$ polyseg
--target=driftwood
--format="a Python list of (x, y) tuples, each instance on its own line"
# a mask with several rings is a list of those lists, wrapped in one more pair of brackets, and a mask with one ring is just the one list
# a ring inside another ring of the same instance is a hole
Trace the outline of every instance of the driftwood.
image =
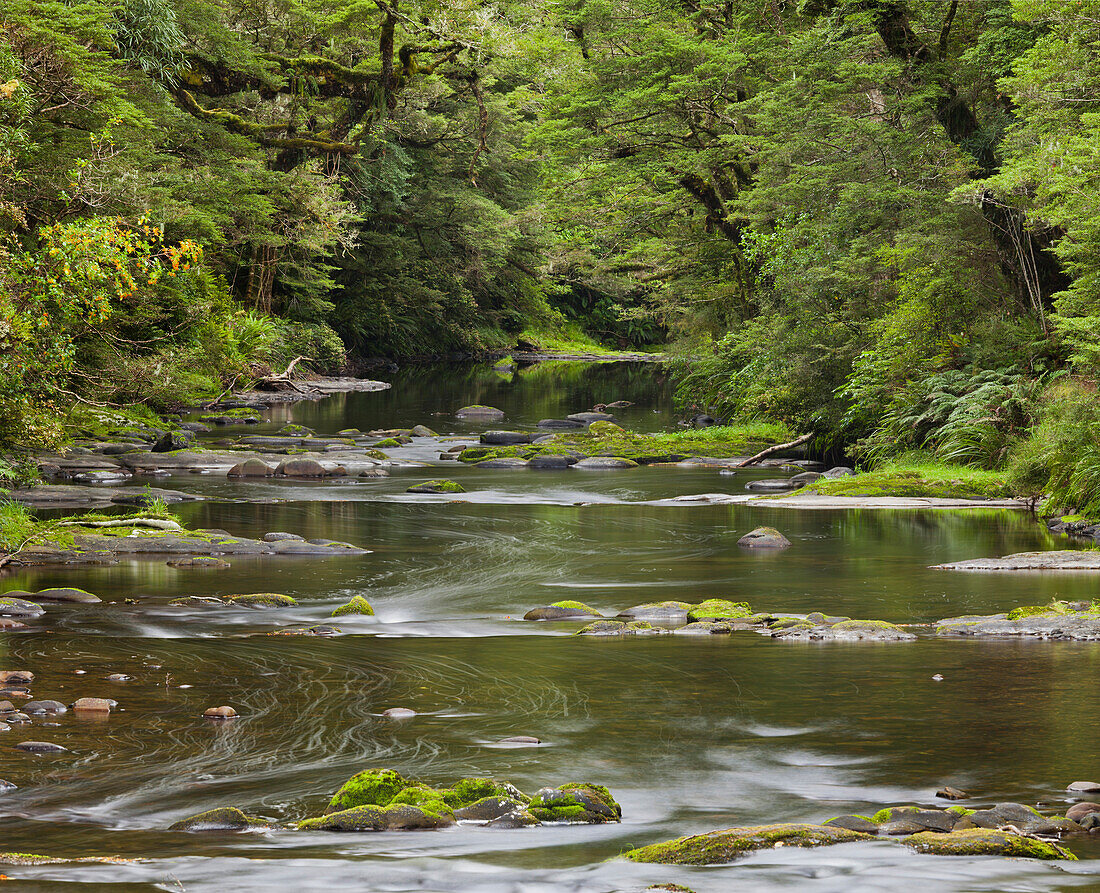
[(757, 464), (764, 459), (774, 454), (803, 444), (807, 442), (815, 435), (811, 432), (800, 436), (792, 441), (785, 443), (774, 445), (739, 463), (733, 467), (738, 468), (745, 467)]
[(298, 356), (292, 360), (284, 371), (280, 373), (273, 373), (262, 378), (257, 384), (258, 388), (274, 390), (289, 388), (303, 394), (308, 392), (290, 378), (296, 365), (307, 358), (303, 356)]

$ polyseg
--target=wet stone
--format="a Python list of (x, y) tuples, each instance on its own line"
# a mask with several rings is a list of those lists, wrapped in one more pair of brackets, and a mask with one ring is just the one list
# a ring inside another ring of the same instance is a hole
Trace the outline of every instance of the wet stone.
[(73, 710), (77, 712), (100, 713), (109, 713), (113, 707), (117, 706), (117, 702), (112, 699), (96, 698), (86, 697), (78, 699), (71, 705)]
[(27, 724), (31, 722), (31, 718), (28, 714), (21, 712), (17, 712), (8, 714), (3, 717), (6, 722), (14, 724)]
[(45, 609), (40, 605), (31, 601), (6, 594), (0, 597), (0, 615), (12, 617), (38, 617), (45, 613)]
[(61, 746), (50, 742), (34, 741), (24, 741), (15, 745), (15, 749), (34, 754), (55, 753), (67, 752), (67, 748)]
[(99, 603), (102, 599), (85, 590), (76, 588), (58, 587), (38, 591), (35, 595), (36, 599), (41, 600), (76, 603)]
[(1067, 786), (1066, 790), (1070, 792), (1081, 793), (1100, 793), (1100, 783), (1088, 781), (1076, 781)]
[(1081, 823), (1085, 817), (1093, 814), (1100, 813), (1100, 803), (1086, 801), (1077, 803), (1070, 807), (1066, 812), (1066, 818), (1071, 821)]
[(22, 707), (23, 712), (33, 715), (38, 714), (47, 714), (52, 715), (66, 713), (68, 708), (58, 700), (31, 700), (26, 702)]
[(518, 735), (504, 738), (499, 741), (500, 744), (516, 746), (533, 746), (541, 744), (541, 740), (535, 737), (529, 736)]
[(203, 716), (210, 719), (221, 720), (236, 718), (238, 714), (236, 710), (230, 706), (226, 705), (224, 706), (214, 707), (208, 708), (204, 711)]
[(969, 794), (956, 788), (949, 786), (945, 786), (936, 793), (936, 797), (949, 800), (956, 800), (969, 799)]
[(790, 541), (775, 528), (763, 526), (755, 529), (741, 537), (738, 541), (738, 545), (745, 548), (776, 549), (785, 549), (791, 545)]
[(33, 682), (35, 677), (32, 671), (21, 670), (8, 670), (4, 671), (0, 671), (0, 684), (6, 685), (19, 684), (28, 684)]
[(232, 807), (218, 807), (178, 821), (169, 826), (168, 831), (212, 832), (217, 831), (244, 831), (259, 830), (274, 827), (271, 823), (248, 815), (238, 808)]
[(413, 717), (417, 715), (416, 711), (408, 708), (397, 707), (395, 708), (390, 708), (382, 712), (382, 716), (392, 719), (403, 719)]

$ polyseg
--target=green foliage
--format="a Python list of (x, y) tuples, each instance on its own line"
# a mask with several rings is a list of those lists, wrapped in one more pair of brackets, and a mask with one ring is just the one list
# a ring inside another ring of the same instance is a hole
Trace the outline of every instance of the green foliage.
[(10, 500), (0, 499), (0, 553), (15, 552), (34, 538), (36, 531), (36, 522), (27, 509), (22, 505)]

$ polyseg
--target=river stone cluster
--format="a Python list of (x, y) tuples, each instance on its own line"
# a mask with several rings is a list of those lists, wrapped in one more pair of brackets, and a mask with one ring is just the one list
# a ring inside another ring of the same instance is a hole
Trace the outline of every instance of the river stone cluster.
[[(783, 846), (816, 847), (884, 837), (898, 841), (921, 853), (936, 855), (994, 855), (1051, 860), (1076, 860), (1075, 856), (1051, 840), (1037, 837), (1086, 832), (1089, 828), (1063, 816), (1041, 816), (1035, 809), (1018, 803), (1002, 803), (986, 809), (974, 810), (958, 806), (940, 809), (905, 806), (887, 807), (871, 816), (843, 815), (821, 824), (778, 824), (725, 829), (636, 848), (623, 855), (629, 861), (695, 865), (726, 864), (757, 850)], [(1100, 815), (1093, 821), (1100, 828)]]
[[(358, 832), (436, 830), (461, 822), (478, 823), (487, 827), (512, 829), (547, 824), (598, 824), (621, 821), (621, 808), (605, 786), (586, 783), (567, 783), (554, 788), (543, 788), (530, 797), (511, 784), (490, 778), (463, 778), (444, 788), (435, 788), (406, 778), (392, 769), (378, 768), (363, 771), (349, 778), (333, 796), (323, 814), (297, 822), (292, 828), (302, 831)], [(251, 816), (234, 807), (221, 807), (175, 822), (169, 830), (202, 831), (248, 831), (276, 827), (273, 823)]]
[(795, 640), (904, 642), (916, 640), (916, 636), (894, 624), (879, 620), (856, 620), (841, 616), (835, 617), (816, 612), (803, 616), (789, 616), (754, 611), (748, 603), (712, 598), (696, 604), (674, 601), (647, 603), (627, 608), (612, 617), (605, 617), (596, 609), (578, 601), (563, 601), (530, 610), (523, 617), (528, 621), (551, 620), (589, 621), (574, 634), (581, 636), (622, 636), (671, 634), (686, 635), (722, 635), (748, 629), (774, 638)]
[(1093, 601), (1053, 601), (1047, 605), (1021, 606), (1004, 613), (988, 615), (968, 615), (940, 620), (935, 624), (936, 634), (944, 636), (1005, 637), (1024, 637), (1069, 640), (1100, 640), (1100, 604)]

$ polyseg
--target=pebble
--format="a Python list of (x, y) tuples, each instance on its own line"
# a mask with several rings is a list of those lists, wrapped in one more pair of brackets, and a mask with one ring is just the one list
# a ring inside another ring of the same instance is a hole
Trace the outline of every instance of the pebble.
[(409, 718), (417, 715), (415, 711), (409, 708), (395, 707), (383, 711), (382, 715), (388, 718), (392, 718), (396, 719), (401, 718)]
[(931, 677), (932, 681), (940, 682), (943, 681), (945, 677), (941, 674), (936, 673)]
[(17, 785), (14, 784), (3, 779), (0, 779), (0, 792), (5, 792), (17, 789)]
[(5, 671), (0, 671), (0, 684), (6, 685), (11, 684), (24, 684), (33, 682), (35, 677), (32, 672), (21, 670), (9, 670)]
[(117, 674), (112, 674), (106, 677), (106, 681), (120, 682), (124, 682), (129, 681), (133, 678), (127, 674), (119, 673), (115, 673)]
[(67, 707), (63, 704), (55, 700), (32, 700), (27, 702), (23, 706), (23, 712), (30, 714), (59, 714), (67, 712)]
[(522, 746), (529, 746), (541, 744), (540, 739), (530, 736), (513, 736), (501, 739), (499, 743)]
[(15, 749), (30, 753), (54, 753), (67, 752), (67, 748), (49, 742), (33, 741), (24, 741), (15, 745)]
[(935, 797), (951, 800), (960, 800), (969, 798), (969, 794), (951, 786), (945, 786), (936, 793)]
[(218, 720), (235, 718), (239, 715), (235, 709), (229, 706), (220, 706), (206, 709), (203, 715), (204, 717)]
[(25, 713), (17, 712), (4, 717), (5, 721), (9, 723), (20, 724), (24, 724), (32, 722), (30, 716)]
[(15, 712), (16, 708), (10, 700), (4, 700), (0, 702), (0, 714), (7, 713)]
[(82, 669), (78, 669), (74, 671), (74, 674), (79, 675), (85, 675), (87, 671), (86, 671)]

